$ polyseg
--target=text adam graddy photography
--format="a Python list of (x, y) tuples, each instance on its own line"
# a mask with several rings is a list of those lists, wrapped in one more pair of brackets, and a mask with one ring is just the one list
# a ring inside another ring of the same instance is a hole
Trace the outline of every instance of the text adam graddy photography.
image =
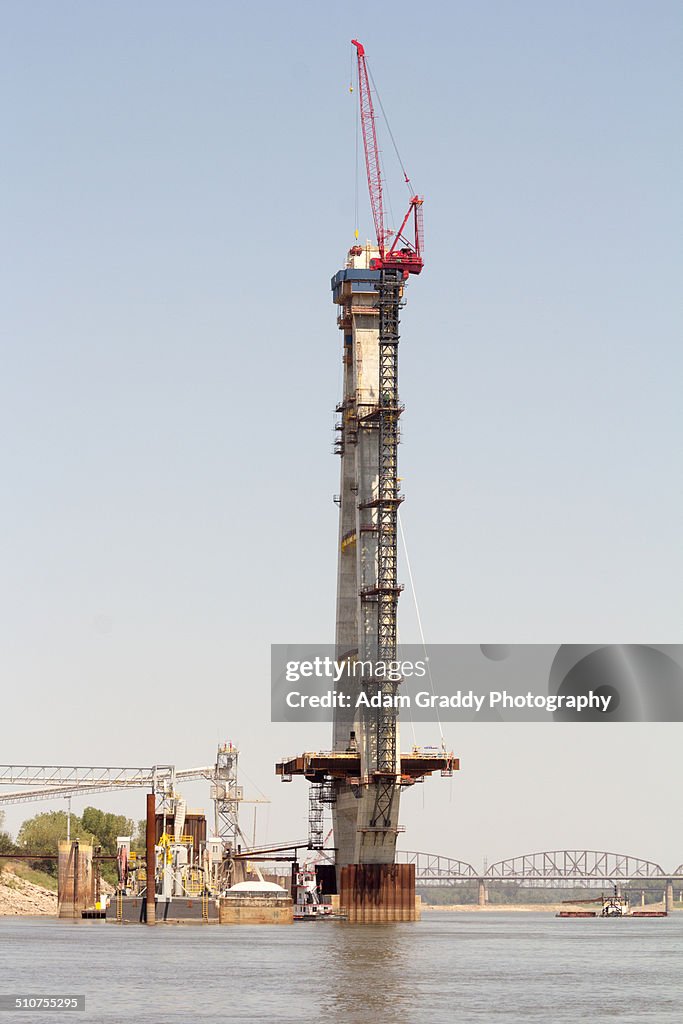
[[(388, 707), (409, 709), (413, 705), (419, 709), (465, 709), (480, 712), (485, 705), (490, 709), (500, 707), (504, 709), (537, 708), (546, 710), (551, 714), (560, 707), (579, 711), (596, 710), (607, 713), (613, 696), (596, 694), (590, 691), (587, 695), (550, 697), (538, 694), (514, 695), (506, 692), (492, 691), (487, 695), (477, 695), (471, 690), (465, 693), (459, 691), (452, 695), (431, 694), (427, 691), (419, 691), (412, 697), (407, 694), (389, 694), (361, 692), (356, 695), (353, 707), (357, 709), (362, 707), (375, 708)], [(352, 696), (342, 691), (330, 691), (320, 694), (307, 695), (294, 690), (288, 692), (285, 699), (288, 708), (352, 708)]]

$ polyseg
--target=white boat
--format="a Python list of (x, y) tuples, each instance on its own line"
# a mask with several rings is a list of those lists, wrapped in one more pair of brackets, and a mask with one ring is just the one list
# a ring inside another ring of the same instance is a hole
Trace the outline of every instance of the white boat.
[(602, 896), (602, 906), (601, 917), (619, 917), (630, 916), (631, 912), (628, 897), (620, 895), (617, 887), (615, 884), (613, 896)]
[(315, 871), (309, 868), (304, 867), (297, 870), (296, 883), (296, 898), (294, 906), (294, 920), (313, 920), (332, 916), (332, 908), (330, 904), (322, 902)]

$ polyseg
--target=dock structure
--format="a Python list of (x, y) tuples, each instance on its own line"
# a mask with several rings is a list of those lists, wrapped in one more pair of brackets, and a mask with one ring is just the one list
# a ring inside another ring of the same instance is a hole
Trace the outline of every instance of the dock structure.
[[(276, 772), (286, 779), (301, 774), (314, 785), (332, 810), (338, 894), (350, 921), (369, 922), (415, 919), (414, 900), (414, 865), (395, 866), (401, 789), (437, 771), (449, 775), (459, 767), (458, 760), (444, 750), (401, 752), (398, 709), (394, 700), (402, 685), (397, 660), (397, 606), (402, 589), (397, 572), (398, 507), (403, 500), (398, 473), (399, 420), (403, 410), (398, 391), (399, 316), (407, 274), (396, 268), (381, 266), (379, 250), (370, 245), (350, 249), (346, 264), (332, 279), (333, 301), (338, 305), (338, 324), (343, 336), (343, 392), (338, 411), (336, 450), (340, 457), (339, 530), (335, 657), (348, 668), (339, 686), (351, 695), (346, 708), (335, 707), (332, 751), (310, 752), (277, 763)], [(380, 707), (369, 707), (356, 699), (361, 692), (381, 696)]]

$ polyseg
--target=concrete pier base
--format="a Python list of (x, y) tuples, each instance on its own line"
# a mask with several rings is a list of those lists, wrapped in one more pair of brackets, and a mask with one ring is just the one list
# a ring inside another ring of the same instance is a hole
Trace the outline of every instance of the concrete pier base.
[(674, 909), (674, 896), (673, 881), (671, 880), (667, 880), (664, 897), (665, 909), (668, 913), (672, 913)]
[(76, 841), (70, 843), (65, 841), (59, 843), (58, 852), (58, 917), (80, 919), (82, 911), (94, 904), (94, 880), (92, 866), (93, 847)]
[(339, 898), (340, 911), (350, 923), (370, 923), (405, 922), (419, 920), (420, 914), (416, 901), (415, 888), (415, 864), (353, 864), (341, 867), (341, 882)]
[(268, 895), (232, 897), (228, 895), (221, 898), (219, 910), (219, 924), (224, 925), (237, 925), (241, 924), (254, 925), (258, 924), (275, 925), (285, 925), (293, 923), (293, 904), (291, 899)]
[(484, 880), (480, 878), (478, 885), (478, 905), (481, 907), (485, 907), (487, 904), (487, 895), (488, 897), (486, 886)]

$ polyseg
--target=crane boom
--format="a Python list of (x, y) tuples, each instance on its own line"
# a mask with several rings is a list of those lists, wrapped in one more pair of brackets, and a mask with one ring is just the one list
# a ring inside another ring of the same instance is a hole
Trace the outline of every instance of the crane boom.
[[(423, 244), (422, 197), (413, 194), (400, 227), (396, 232), (387, 231), (385, 224), (382, 177), (373, 101), (364, 45), (354, 38), (351, 43), (356, 47), (357, 55), (360, 117), (369, 193), (380, 259), (372, 260), (374, 269), (400, 269), (405, 274), (419, 274), (424, 265), (422, 255)], [(405, 233), (412, 220), (412, 239)], [(394, 240), (387, 252), (387, 246), (392, 234)]]
[(380, 256), (384, 257), (385, 236), (381, 168), (376, 133), (375, 117), (364, 47), (358, 40), (351, 40), (357, 51), (359, 92), (360, 116), (370, 200), (376, 235)]

